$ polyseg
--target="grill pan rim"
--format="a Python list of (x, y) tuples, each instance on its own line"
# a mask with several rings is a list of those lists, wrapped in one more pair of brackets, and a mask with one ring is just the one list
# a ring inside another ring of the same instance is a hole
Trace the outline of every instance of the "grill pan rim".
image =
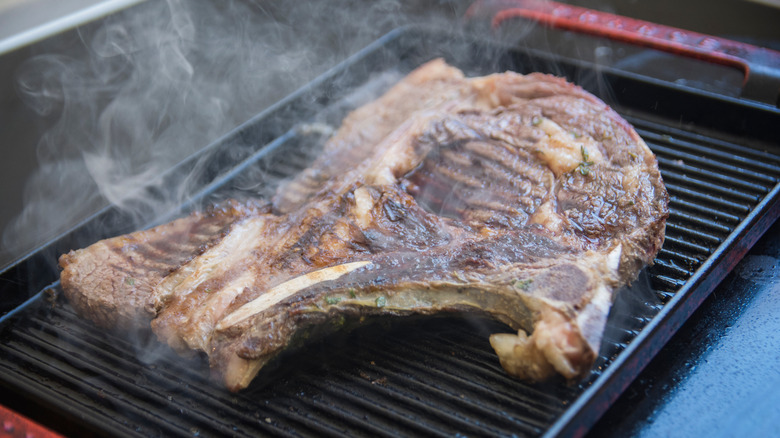
[[(619, 397), (715, 288), (732, 270), (747, 252), (780, 216), (780, 183), (778, 183), (766, 197), (751, 212), (686, 282), (680, 290), (662, 308), (631, 342), (610, 364), (599, 378), (579, 396), (575, 402), (545, 433), (545, 437), (582, 435), (594, 425), (607, 408), (596, 417), (588, 415), (593, 406), (604, 402), (608, 407)], [(737, 257), (732, 251), (737, 247)]]

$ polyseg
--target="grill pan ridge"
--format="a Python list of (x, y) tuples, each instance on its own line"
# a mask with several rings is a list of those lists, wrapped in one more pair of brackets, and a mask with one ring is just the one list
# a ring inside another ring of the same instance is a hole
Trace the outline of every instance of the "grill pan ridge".
[[(80, 319), (60, 296), (57, 279), (43, 274), (34, 282), (36, 262), (103, 237), (79, 228), (2, 273), (3, 293), (17, 287), (18, 300), (0, 321), (0, 401), (43, 423), (63, 421), (50, 427), (70, 432), (117, 436), (346, 436), (470, 435), (525, 436), (583, 434), (778, 216), (780, 152), (770, 128), (780, 122), (780, 113), (756, 105), (611, 71), (594, 72), (593, 67), (529, 49), (512, 49), (432, 30), (404, 28), (391, 33), (203, 151), (213, 157), (227, 157), (226, 148), (235, 142), (258, 145), (254, 153), (213, 160), (215, 168), (203, 172), (203, 191), (179, 212), (222, 198), (249, 196), (240, 190), (262, 173), (261, 183), (267, 186), (305, 167), (319, 141), (294, 127), (299, 122), (324, 121), (337, 125), (346, 110), (338, 101), (345, 93), (381, 73), (391, 71), (399, 75), (438, 55), (473, 75), (505, 70), (544, 71), (564, 75), (603, 98), (631, 123), (656, 154), (671, 198), (665, 244), (654, 265), (645, 270), (636, 285), (620, 293), (614, 309), (631, 308), (631, 313), (611, 312), (600, 358), (590, 376), (576, 386), (557, 380), (541, 384), (523, 383), (506, 376), (487, 341), (488, 333), (506, 328), (486, 319), (442, 317), (429, 320), (379, 321), (348, 333), (337, 334), (286, 355), (245, 391), (233, 395), (208, 379), (208, 366), (202, 358), (182, 359), (159, 344), (147, 333), (131, 340), (125, 334), (107, 333)], [(86, 222), (112, 224), (100, 233), (128, 232), (119, 212), (108, 209)], [(702, 108), (727, 109), (731, 115), (709, 120), (700, 114)], [(612, 93), (600, 93), (597, 84), (609, 83)], [(27, 300), (27, 287), (40, 291)], [(441, 40), (450, 42), (446, 51), (439, 49)], [(185, 162), (179, 172), (192, 168)]]

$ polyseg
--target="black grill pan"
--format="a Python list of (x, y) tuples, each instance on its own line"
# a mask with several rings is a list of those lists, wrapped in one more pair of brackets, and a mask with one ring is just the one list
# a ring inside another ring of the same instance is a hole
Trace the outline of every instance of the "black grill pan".
[(166, 217), (149, 218), (148, 226), (225, 197), (240, 198), (269, 192), (275, 183), (305, 167), (322, 143), (322, 137), (300, 127), (312, 122), (336, 125), (354, 103), (354, 91), (368, 87), (376, 93), (424, 61), (440, 56), (472, 75), (508, 70), (562, 74), (598, 95), (631, 122), (657, 156), (671, 199), (666, 241), (654, 265), (644, 271), (635, 285), (621, 293), (610, 316), (601, 355), (591, 375), (576, 386), (559, 380), (530, 385), (505, 376), (486, 339), (490, 332), (507, 329), (498, 323), (470, 316), (398, 321), (381, 320), (350, 332), (333, 335), (298, 351), (287, 353), (243, 392), (233, 395), (208, 379), (208, 365), (202, 358), (182, 359), (157, 343), (149, 333), (106, 333), (76, 316), (60, 294), (54, 261), (60, 253), (133, 228), (131, 219), (109, 207), (0, 274), (2, 317), (0, 323), (0, 402), (58, 431), (81, 436), (400, 436), (419, 435), (562, 436), (583, 435), (780, 214), (780, 148), (775, 127), (780, 125), (780, 113), (776, 108), (713, 94), (563, 58), (531, 48), (520, 49), (436, 30), (404, 28), (394, 31), (172, 170), (168, 176), (173, 181), (198, 167), (202, 192)]

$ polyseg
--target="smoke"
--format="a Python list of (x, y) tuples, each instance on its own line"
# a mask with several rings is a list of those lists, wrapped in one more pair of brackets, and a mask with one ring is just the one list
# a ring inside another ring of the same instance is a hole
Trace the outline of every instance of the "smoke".
[[(134, 228), (144, 227), (192, 197), (204, 182), (200, 176), (212, 157), (204, 154), (190, 172), (170, 177), (170, 169), (386, 33), (402, 25), (419, 23), (453, 30), (472, 1), (331, 0), (319, 2), (296, 2), (245, 0), (150, 0), (41, 44), (34, 55), (16, 71), (16, 91), (26, 106), (49, 125), (35, 147), (38, 167), (24, 186), (24, 208), (4, 230), (0, 265), (60, 235), (107, 205), (116, 205), (134, 218)], [(551, 41), (545, 31), (527, 23), (511, 23), (511, 34), (503, 36), (510, 45), (535, 47), (544, 50), (562, 47), (578, 49), (568, 37), (562, 42)], [(565, 70), (544, 63), (502, 66), (498, 69), (542, 70), (564, 75)], [(263, 145), (235, 144), (240, 156)], [(468, 75), (489, 73), (497, 66), (480, 63), (481, 71), (467, 71)], [(577, 82), (593, 82), (594, 78), (577, 78)], [(268, 194), (269, 190), (257, 187), (258, 192)]]
[[(3, 232), (3, 258), (20, 254), (57, 236), (108, 204), (113, 204), (136, 216), (136, 225), (143, 228), (151, 218), (167, 212), (193, 194), (197, 178), (186, 174), (174, 181), (164, 176), (171, 168), (393, 28), (417, 20), (430, 22), (449, 20), (461, 13), (445, 1), (432, 5), (386, 0), (371, 2), (350, 1), (306, 2), (231, 1), (204, 0), (192, 1), (170, 0), (146, 2), (75, 30), (37, 51), (41, 53), (27, 60), (16, 72), (16, 91), (26, 106), (42, 119), (52, 121), (37, 145), (38, 168), (24, 186), (24, 208)], [(169, 184), (162, 196), (148, 196), (151, 191)], [(240, 148), (256, 148), (262, 145), (236, 145)]]
[(663, 304), (656, 291), (651, 285), (650, 274), (647, 268), (640, 270), (637, 279), (614, 293), (614, 301), (606, 325), (603, 338), (600, 362), (609, 360), (622, 350), (652, 319), (661, 308)]

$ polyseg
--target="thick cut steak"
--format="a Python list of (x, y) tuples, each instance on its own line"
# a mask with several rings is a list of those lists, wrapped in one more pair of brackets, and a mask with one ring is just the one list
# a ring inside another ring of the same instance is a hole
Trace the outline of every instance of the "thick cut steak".
[(663, 241), (668, 199), (654, 156), (631, 126), (598, 99), (564, 80), (541, 74), (521, 75), (512, 72), (469, 79), (439, 59), (418, 68), (377, 100), (350, 113), (314, 164), (284, 185), (270, 203), (254, 205), (231, 203), (151, 229), (109, 239), (61, 257), (63, 290), (78, 312), (103, 327), (151, 326), (157, 337), (181, 353), (205, 352), (215, 373), (231, 391), (245, 388), (269, 359), (323, 327), (333, 328), (347, 320), (375, 316), (473, 312), (492, 315), (518, 332), (494, 335), (489, 339), (506, 371), (521, 378), (543, 379), (557, 372), (572, 379), (587, 373), (596, 358), (614, 291), (633, 279), (644, 265), (652, 262)]

